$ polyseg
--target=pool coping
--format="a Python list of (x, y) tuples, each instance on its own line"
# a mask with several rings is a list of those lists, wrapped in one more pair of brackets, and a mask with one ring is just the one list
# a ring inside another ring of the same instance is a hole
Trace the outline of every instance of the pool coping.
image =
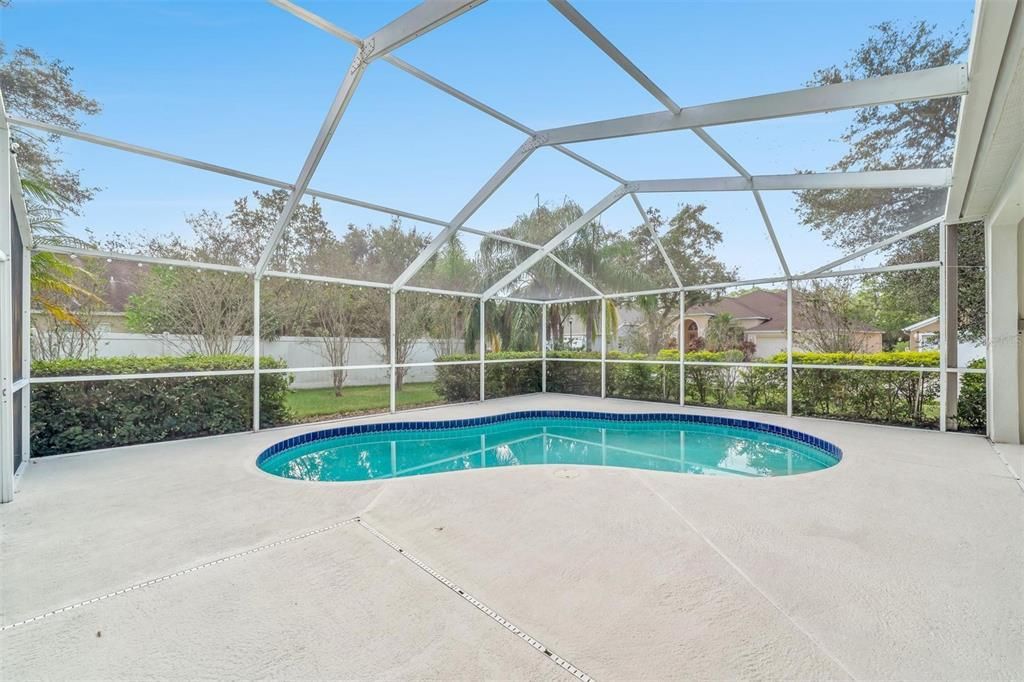
[(542, 418), (551, 418), (632, 422), (680, 422), (731, 427), (766, 433), (813, 447), (834, 461), (833, 467), (841, 461), (843, 456), (842, 450), (833, 443), (800, 431), (768, 423), (734, 418), (682, 413), (623, 413), (567, 410), (527, 410), (453, 420), (403, 421), (348, 425), (308, 432), (280, 441), (263, 450), (256, 458), (256, 467), (269, 474), (261, 465), (270, 458), (294, 447), (332, 438), (373, 433), (427, 430), (447, 430), (473, 427), (504, 422)]

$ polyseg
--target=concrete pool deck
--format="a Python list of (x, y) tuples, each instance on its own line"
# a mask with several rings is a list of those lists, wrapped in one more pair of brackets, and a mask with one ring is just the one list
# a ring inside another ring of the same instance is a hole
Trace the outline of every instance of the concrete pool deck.
[[(732, 478), (560, 465), (470, 471), (352, 484), (300, 482), (270, 477), (254, 466), (261, 449), (311, 426), (33, 460), (21, 478), (14, 503), (0, 507), (0, 674), (1, 678), (294, 678), (573, 679), (572, 673), (509, 628), (526, 633), (567, 663), (593, 678), (1018, 679), (1024, 677), (1024, 491), (1019, 480), (1024, 449), (992, 445), (980, 437), (765, 415), (742, 415), (824, 437), (844, 449), (844, 461), (829, 470), (775, 479)], [(736, 416), (740, 413), (548, 394), (364, 418), (360, 422), (457, 418), (524, 409), (690, 412)], [(447, 579), (512, 625), (504, 626), (409, 558)]]

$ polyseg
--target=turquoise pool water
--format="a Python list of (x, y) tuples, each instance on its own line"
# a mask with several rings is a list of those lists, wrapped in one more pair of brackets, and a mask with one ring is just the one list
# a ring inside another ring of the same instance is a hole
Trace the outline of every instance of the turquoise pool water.
[[(623, 415), (578, 417), (501, 415), (489, 423), (472, 420), (350, 427), (300, 436), (274, 446), (259, 456), (259, 466), (269, 473), (293, 479), (324, 481), (361, 481), (487, 468), (539, 465), (583, 465), (632, 468), (703, 475), (753, 477), (784, 476), (819, 470), (835, 465), (841, 455), (834, 446), (806, 435), (754, 422), (700, 418), (720, 422), (674, 421), (683, 415), (639, 415), (650, 419), (623, 421)], [(378, 429), (361, 433), (352, 431)]]

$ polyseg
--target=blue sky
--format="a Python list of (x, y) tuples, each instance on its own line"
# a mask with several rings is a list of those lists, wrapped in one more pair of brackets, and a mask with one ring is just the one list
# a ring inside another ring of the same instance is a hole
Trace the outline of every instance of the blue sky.
[[(147, 2), (17, 0), (0, 14), (4, 43), (27, 46), (73, 65), (75, 82), (103, 104), (103, 113), (84, 122), (84, 130), (293, 182), (353, 52), (352, 47), (262, 1)], [(576, 6), (682, 106), (801, 87), (817, 68), (843, 62), (878, 21), (927, 19), (945, 30), (970, 23), (971, 2), (576, 2)], [(449, 220), (524, 138), (521, 134), (380, 61), (370, 67), (313, 181), (313, 187)], [(400, 57), (535, 128), (658, 110), (660, 106), (545, 2), (493, 0), (397, 51)], [(183, 216), (204, 208), (228, 210), (232, 199), (257, 188), (251, 184), (70, 141), (64, 144), (68, 165), (82, 170), (85, 182), (104, 188), (82, 217), (71, 220), (72, 229), (145, 234), (185, 231)], [(710, 133), (755, 174), (825, 169), (844, 149), (835, 141), (849, 117), (842, 113), (708, 129)], [(541, 200), (557, 202), (568, 196), (587, 206), (612, 189), (610, 181), (551, 150), (541, 150), (468, 222), (482, 229), (500, 228)], [(732, 175), (731, 171), (690, 133), (684, 132), (575, 145), (576, 150), (628, 178)], [(644, 200), (667, 213), (682, 200), (708, 202), (707, 216), (724, 231), (723, 257), (748, 278), (778, 273), (764, 229), (750, 195), (718, 193), (691, 197), (659, 195)], [(790, 193), (775, 193), (766, 200), (792, 266), (799, 270), (826, 261), (834, 252), (795, 222)], [(298, 3), (355, 33), (366, 35), (413, 5), (409, 2), (350, 2), (308, 0)], [(338, 230), (348, 223), (385, 222), (387, 217), (327, 202), (324, 211)], [(606, 223), (625, 230), (637, 223), (634, 206), (621, 202), (606, 215)]]

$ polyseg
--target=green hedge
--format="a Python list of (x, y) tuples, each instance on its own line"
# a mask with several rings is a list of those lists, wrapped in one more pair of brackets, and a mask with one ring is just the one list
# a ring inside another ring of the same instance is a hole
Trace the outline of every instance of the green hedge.
[[(542, 361), (538, 359), (530, 362), (515, 362), (496, 364), (488, 364), (485, 373), (485, 395), (488, 399), (542, 392)], [(488, 359), (519, 359), (537, 357), (535, 352), (502, 352), (489, 354)], [(479, 390), (477, 385), (477, 395)]]
[[(874, 353), (825, 353), (793, 352), (793, 364), (848, 365), (917, 367), (939, 367), (940, 356), (938, 351), (894, 351)], [(786, 364), (786, 353), (778, 353), (766, 362)]]
[[(960, 388), (958, 399), (958, 428), (961, 430), (981, 433), (985, 433), (987, 425), (986, 416), (986, 378), (985, 374), (970, 373), (961, 375)], [(983, 359), (979, 359), (970, 362), (968, 366), (972, 368), (985, 368), (987, 362)]]
[[(541, 392), (541, 361), (535, 352), (506, 352), (486, 353), (486, 360), (519, 360), (521, 361), (487, 365), (485, 376), (485, 398), (495, 398)], [(479, 400), (479, 364), (471, 365), (441, 365), (436, 367), (435, 391), (449, 403), (474, 401)], [(452, 362), (479, 361), (479, 354), (457, 354), (437, 357), (436, 362)], [(520, 360), (537, 358), (535, 362), (524, 362)]]
[[(795, 367), (793, 378), (793, 414), (914, 426), (937, 427), (937, 410), (927, 408), (934, 405), (939, 393), (939, 372), (860, 370), (838, 370)], [(877, 353), (793, 353), (794, 364), (932, 367), (939, 367), (938, 351), (916, 352), (902, 351)], [(785, 362), (785, 354), (777, 354), (772, 360)]]
[[(673, 403), (679, 404), (679, 372), (677, 351), (662, 351), (657, 358), (675, 364), (651, 364), (647, 362), (614, 362), (607, 365), (607, 381), (606, 388), (608, 397)], [(649, 356), (642, 353), (630, 354), (618, 352), (608, 352), (608, 358), (612, 360), (651, 360)]]
[[(252, 427), (252, 377), (244, 375), (230, 376), (136, 379), (35, 384), (32, 389), (31, 427), (33, 456), (43, 456), (103, 448), (245, 431)], [(32, 377), (160, 373), (252, 369), (252, 357), (243, 355), (150, 357), (124, 357), (36, 362), (32, 364)], [(261, 425), (279, 424), (288, 418), (286, 399), (290, 377), (286, 374), (261, 375), (260, 400)], [(261, 368), (280, 368), (286, 366), (277, 359), (263, 357)]]
[[(843, 370), (810, 368), (799, 365), (847, 365), (917, 367), (939, 367), (938, 352), (901, 352), (877, 353), (794, 353), (793, 401), (795, 414), (905, 425), (936, 427), (939, 373), (917, 371)], [(687, 364), (685, 380), (686, 404), (771, 412), (786, 411), (786, 367), (726, 366)], [(663, 350), (656, 357), (662, 364), (643, 362), (616, 362), (607, 364), (607, 396), (612, 397), (673, 403), (679, 400), (679, 351)], [(599, 397), (601, 390), (601, 367), (599, 362), (557, 362), (561, 359), (600, 360), (600, 353), (591, 351), (550, 351), (547, 366), (547, 391)], [(487, 366), (487, 397), (539, 391), (539, 362)], [(961, 396), (960, 419), (963, 428), (984, 429), (984, 378), (980, 375), (965, 375)], [(452, 400), (477, 400), (479, 392), (479, 374), (457, 368), (438, 368), (438, 392)], [(743, 360), (740, 351), (695, 351), (686, 353), (686, 362), (737, 362)], [(614, 360), (650, 360), (648, 355), (610, 352), (607, 357)], [(488, 354), (488, 358), (536, 357), (530, 353)], [(783, 352), (767, 359), (766, 363), (785, 365), (787, 356)], [(453, 356), (444, 359), (477, 359), (477, 356)]]
[[(547, 392), (601, 397), (601, 362), (549, 362), (547, 364)], [(547, 356), (549, 360), (568, 359), (577, 359), (600, 360), (601, 356), (600, 352), (592, 351), (572, 351), (561, 350), (548, 352)]]

